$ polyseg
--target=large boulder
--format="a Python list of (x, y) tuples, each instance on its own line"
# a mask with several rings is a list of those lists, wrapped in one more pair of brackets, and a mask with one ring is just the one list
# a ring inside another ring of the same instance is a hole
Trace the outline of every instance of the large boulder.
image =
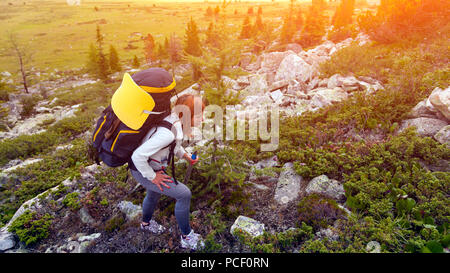
[(305, 82), (309, 81), (313, 74), (314, 70), (311, 65), (304, 61), (302, 58), (295, 54), (290, 54), (284, 58), (277, 70), (275, 77), (275, 81), (297, 79), (295, 80)]
[(261, 68), (257, 71), (260, 73), (276, 72), (282, 62), (285, 58), (286, 56), (291, 55), (295, 55), (295, 52), (288, 50), (289, 51), (279, 52), (275, 52), (265, 53), (260, 56), (261, 60)]
[(301, 185), (303, 182), (303, 178), (294, 171), (293, 164), (294, 163), (288, 162), (283, 167), (284, 170), (281, 172), (276, 188), (275, 192), (274, 199), (277, 203), (283, 205), (288, 203), (296, 199), (300, 193)]
[(313, 90), (308, 93), (309, 96), (311, 96), (311, 100), (309, 106), (310, 109), (314, 111), (329, 105), (333, 103), (334, 102), (338, 102), (348, 98), (348, 94), (341, 88), (337, 87), (333, 89), (324, 88), (320, 88)]
[(434, 107), (448, 120), (450, 120), (450, 87), (449, 87), (444, 90), (440, 89), (441, 88), (436, 88), (429, 97), (429, 100)]
[(340, 182), (336, 180), (330, 179), (325, 175), (321, 175), (312, 179), (308, 184), (308, 185), (305, 190), (306, 193), (309, 194), (315, 193), (324, 194), (334, 199), (339, 200), (343, 200), (345, 197), (345, 192), (343, 186)]
[(265, 229), (264, 224), (261, 223), (251, 218), (244, 216), (240, 215), (236, 220), (232, 226), (230, 230), (231, 234), (235, 235), (236, 231), (238, 230), (246, 233), (252, 237), (256, 237), (262, 235)]
[(427, 137), (432, 137), (437, 133), (445, 126), (448, 124), (447, 122), (442, 120), (431, 118), (420, 117), (420, 118), (411, 119), (403, 120), (399, 128), (399, 132), (403, 132), (406, 128), (411, 127), (416, 127), (417, 131), (417, 132), (420, 136)]
[(429, 107), (427, 107), (427, 99), (425, 99), (417, 104), (408, 114), (409, 117), (412, 118), (426, 117), (431, 118), (436, 118), (436, 111), (433, 106)]
[(290, 50), (296, 53), (297, 54), (301, 52), (302, 52), (303, 48), (302, 49), (301, 45), (295, 43), (291, 43), (286, 45), (286, 50)]

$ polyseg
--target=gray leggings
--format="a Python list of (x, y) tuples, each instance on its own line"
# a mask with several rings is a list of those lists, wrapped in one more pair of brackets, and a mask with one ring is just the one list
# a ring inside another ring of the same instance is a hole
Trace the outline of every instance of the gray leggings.
[(176, 199), (175, 210), (175, 217), (183, 235), (189, 234), (191, 230), (189, 222), (190, 204), (191, 196), (191, 192), (187, 186), (179, 182), (178, 184), (172, 183), (165, 183), (171, 188), (169, 189), (163, 186), (162, 185), (163, 191), (162, 191), (154, 184), (151, 181), (144, 177), (142, 175), (139, 171), (131, 170), (132, 175), (147, 191), (146, 197), (144, 198), (143, 205), (143, 213), (142, 222), (149, 222), (151, 219), (157, 203), (162, 194)]

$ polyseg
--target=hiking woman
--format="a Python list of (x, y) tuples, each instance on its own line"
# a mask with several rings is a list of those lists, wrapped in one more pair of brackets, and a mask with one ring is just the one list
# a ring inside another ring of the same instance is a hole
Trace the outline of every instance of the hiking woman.
[[(165, 167), (167, 167), (169, 158), (170, 145), (175, 139), (174, 155), (179, 158), (183, 158), (191, 164), (195, 164), (198, 160), (191, 159), (191, 155), (188, 154), (181, 145), (184, 135), (181, 120), (182, 113), (178, 114), (173, 112), (163, 120), (171, 124), (172, 130), (166, 127), (160, 126), (151, 129), (143, 139), (140, 146), (133, 152), (132, 159), (131, 173), (136, 180), (148, 191), (143, 201), (143, 212), (142, 221), (140, 225), (142, 230), (147, 230), (153, 233), (160, 234), (166, 229), (151, 218), (161, 195), (165, 195), (176, 199), (175, 210), (175, 215), (179, 227), (181, 231), (181, 247), (186, 248), (195, 249), (203, 244), (201, 236), (193, 231), (189, 223), (191, 192), (187, 186), (180, 182), (176, 183), (165, 171)], [(198, 101), (194, 95), (183, 95), (178, 98), (175, 105), (188, 106), (191, 115), (190, 119), (192, 125), (198, 119), (202, 120), (200, 115), (195, 116), (194, 105), (194, 101)], [(201, 111), (198, 112), (202, 114), (205, 104), (201, 102)]]

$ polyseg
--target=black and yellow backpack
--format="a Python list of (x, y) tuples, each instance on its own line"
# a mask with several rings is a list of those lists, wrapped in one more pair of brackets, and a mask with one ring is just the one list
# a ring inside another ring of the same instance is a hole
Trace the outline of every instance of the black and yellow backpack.
[(132, 153), (140, 144), (142, 140), (151, 128), (157, 126), (164, 126), (170, 130), (170, 123), (162, 121), (171, 113), (170, 99), (175, 93), (175, 81), (169, 72), (161, 68), (150, 68), (136, 73), (131, 76), (127, 73), (124, 74), (122, 82), (120, 86), (112, 96), (111, 103), (102, 113), (97, 122), (92, 138), (92, 144), (90, 156), (98, 164), (102, 161), (107, 165), (111, 167), (118, 167), (130, 162)]

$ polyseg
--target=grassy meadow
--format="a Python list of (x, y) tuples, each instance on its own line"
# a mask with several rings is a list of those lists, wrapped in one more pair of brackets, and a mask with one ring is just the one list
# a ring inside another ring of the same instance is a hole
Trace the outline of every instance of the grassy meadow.
[[(222, 4), (218, 2), (197, 2), (135, 1), (82, 1), (80, 6), (70, 6), (64, 1), (1, 1), (0, 6), (2, 12), (0, 19), (0, 48), (3, 52), (0, 56), (0, 71), (8, 71), (13, 74), (19, 69), (17, 58), (7, 50), (10, 45), (8, 38), (8, 32), (16, 34), (19, 42), (28, 48), (28, 52), (32, 54), (32, 59), (26, 65), (34, 67), (34, 71), (70, 70), (84, 67), (88, 56), (89, 44), (95, 41), (96, 26), (98, 23), (104, 36), (104, 42), (105, 46), (114, 45), (118, 51), (120, 59), (128, 64), (135, 55), (143, 61), (143, 52), (144, 42), (140, 39), (150, 33), (154, 36), (155, 42), (164, 43), (165, 38), (174, 33), (179, 37), (183, 39), (187, 23), (191, 16), (196, 22), (201, 32), (206, 29), (212, 20), (216, 24), (226, 24), (230, 31), (235, 31), (238, 35), (249, 7), (253, 7), (254, 11), (250, 21), (255, 21), (258, 7), (262, 7), (262, 20), (266, 22), (281, 26), (283, 16), (288, 8), (289, 2), (252, 2), (230, 3), (224, 9)], [(205, 16), (208, 5), (213, 9), (218, 5), (221, 9), (219, 18)], [(332, 16), (337, 4), (332, 2), (327, 9), (328, 16)], [(300, 1), (295, 3), (306, 10), (310, 1)], [(136, 49), (126, 49), (129, 44), (133, 45)]]

